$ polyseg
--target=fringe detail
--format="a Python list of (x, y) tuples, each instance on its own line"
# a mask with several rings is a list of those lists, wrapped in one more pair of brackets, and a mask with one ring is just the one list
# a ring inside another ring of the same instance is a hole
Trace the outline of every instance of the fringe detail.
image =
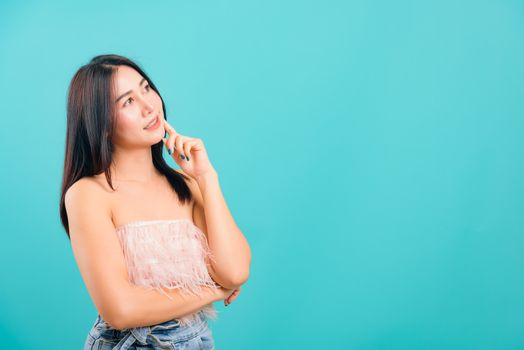
[[(203, 291), (202, 287), (221, 288), (218, 284), (211, 279), (208, 270), (209, 263), (215, 260), (209, 247), (205, 234), (189, 219), (178, 219), (174, 220), (162, 220), (136, 221), (120, 226), (116, 230), (125, 258), (130, 282), (140, 286), (156, 289), (172, 300), (172, 298), (162, 289), (179, 289), (182, 295), (200, 295)], [(201, 309), (208, 318), (216, 320), (218, 313), (211, 303)], [(188, 324), (198, 315), (194, 313), (178, 319), (181, 324)]]
[[(218, 318), (218, 312), (211, 303), (200, 310), (203, 311), (204, 315), (207, 320), (214, 320)], [(187, 315), (177, 319), (178, 320), (180, 325), (183, 326), (188, 326), (195, 323), (198, 318), (198, 317), (197, 313), (193, 313), (188, 315)]]

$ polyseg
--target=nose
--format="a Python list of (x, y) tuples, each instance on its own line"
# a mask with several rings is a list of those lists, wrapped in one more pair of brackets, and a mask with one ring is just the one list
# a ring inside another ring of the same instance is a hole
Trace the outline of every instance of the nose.
[(152, 112), (155, 110), (154, 106), (147, 98), (143, 98), (143, 102), (144, 112), (145, 116), (147, 116)]

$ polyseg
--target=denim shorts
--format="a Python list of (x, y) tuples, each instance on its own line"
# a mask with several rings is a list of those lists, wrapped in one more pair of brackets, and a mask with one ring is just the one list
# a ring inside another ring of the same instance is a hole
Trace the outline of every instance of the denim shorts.
[(213, 350), (215, 349), (213, 336), (206, 317), (202, 311), (198, 311), (194, 321), (188, 325), (181, 325), (176, 319), (155, 325), (118, 330), (111, 327), (98, 315), (94, 324), (89, 332), (83, 349), (88, 350), (94, 349), (99, 350), (113, 349), (114, 350), (162, 349), (179, 350)]

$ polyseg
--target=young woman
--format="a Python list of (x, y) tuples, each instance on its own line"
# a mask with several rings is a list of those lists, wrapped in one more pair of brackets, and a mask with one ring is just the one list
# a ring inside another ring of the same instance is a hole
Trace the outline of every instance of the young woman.
[[(97, 318), (86, 339), (83, 349), (214, 349), (214, 341), (207, 320), (218, 315), (212, 303), (223, 300), (226, 306), (240, 294), (240, 287), (248, 278), (251, 259), (251, 252), (247, 241), (233, 219), (221, 192), (217, 173), (209, 160), (202, 140), (180, 134), (167, 121), (163, 99), (151, 80), (139, 66), (127, 58), (116, 55), (99, 55), (78, 70), (71, 81), (68, 92), (66, 149), (60, 206), (60, 215), (82, 277), (98, 312)], [(166, 163), (162, 154), (164, 147), (182, 170), (175, 170)]]

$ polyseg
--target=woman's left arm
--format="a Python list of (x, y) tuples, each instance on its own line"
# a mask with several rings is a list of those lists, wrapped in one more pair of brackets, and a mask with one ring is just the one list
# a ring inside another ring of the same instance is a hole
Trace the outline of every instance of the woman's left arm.
[(245, 283), (248, 278), (251, 259), (251, 252), (247, 241), (243, 234), (236, 224), (228, 208), (225, 200), (222, 194), (217, 173), (213, 170), (195, 178), (199, 190), (195, 198), (195, 202), (193, 212), (193, 218), (206, 228), (209, 246), (215, 260), (210, 263), (210, 275), (216, 282), (226, 288), (232, 289), (236, 288)]
[(183, 173), (191, 178), (191, 190), (194, 198), (193, 217), (196, 225), (206, 234), (212, 258), (208, 265), (210, 276), (219, 284), (225, 288), (234, 289), (245, 283), (248, 278), (251, 259), (251, 251), (246, 239), (236, 224), (229, 210), (222, 194), (217, 173), (209, 160), (202, 139), (194, 138), (180, 134), (164, 119), (164, 128), (167, 133), (163, 140), (165, 146), (175, 161), (181, 168)]

